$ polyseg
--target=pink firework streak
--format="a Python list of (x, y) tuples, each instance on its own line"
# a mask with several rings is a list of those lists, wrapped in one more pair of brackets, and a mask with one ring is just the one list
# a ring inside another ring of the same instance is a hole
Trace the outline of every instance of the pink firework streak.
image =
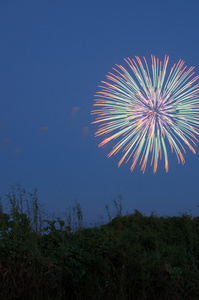
[(98, 116), (93, 123), (100, 123), (99, 128), (95, 136), (107, 135), (104, 139), (98, 146), (102, 146), (111, 141), (118, 139), (118, 141), (108, 155), (108, 157), (119, 152), (121, 150), (123, 155), (118, 164), (119, 167), (125, 159), (127, 163), (131, 159), (132, 163), (130, 169), (133, 170), (137, 162), (141, 165), (141, 169), (144, 174), (149, 158), (155, 174), (157, 170), (158, 162), (164, 155), (165, 167), (167, 172), (169, 167), (167, 149), (169, 144), (172, 152), (175, 152), (179, 163), (184, 164), (185, 160), (182, 152), (186, 153), (183, 144), (188, 146), (193, 153), (196, 153), (193, 147), (198, 140), (199, 130), (199, 84), (195, 82), (198, 80), (199, 76), (194, 76), (193, 67), (187, 68), (182, 60), (173, 66), (168, 74), (166, 74), (169, 58), (165, 56), (163, 64), (158, 58), (151, 56), (152, 61), (151, 70), (149, 70), (146, 59), (143, 58), (144, 64), (138, 56), (136, 59), (124, 59), (130, 69), (129, 73), (122, 65), (116, 65), (117, 68), (113, 68), (115, 73), (108, 73), (107, 78), (107, 82), (102, 82), (101, 90), (97, 92), (94, 106), (98, 108), (90, 112)]

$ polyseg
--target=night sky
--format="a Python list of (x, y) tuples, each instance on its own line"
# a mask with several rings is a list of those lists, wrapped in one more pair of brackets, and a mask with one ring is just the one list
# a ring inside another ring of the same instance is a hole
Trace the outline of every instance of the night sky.
[(53, 0), (16, 1), (0, 0), (0, 7), (0, 170), (1, 174), (0, 192), (2, 196), (10, 191), (10, 186), (19, 183), (29, 192), (37, 188), (40, 202), (45, 205), (43, 209), (61, 216), (77, 199), (82, 207), (85, 222), (96, 222), (102, 217), (106, 219), (105, 204), (111, 205), (111, 201), (121, 195), (123, 199), (123, 212), (132, 212), (135, 208), (147, 215), (154, 211), (160, 215), (177, 215), (185, 212), (199, 215), (199, 143), (196, 149), (196, 156), (186, 146), (185, 165), (178, 164), (176, 156), (168, 148), (169, 158), (169, 173), (165, 172), (163, 160), (159, 163), (157, 173), (153, 175), (153, 168), (148, 165), (144, 175), (140, 170), (140, 165), (136, 166), (134, 172), (130, 171), (130, 162), (118, 168), (117, 164), (121, 157), (119, 153), (115, 157), (107, 158), (107, 154), (111, 151), (112, 144), (97, 148), (102, 139), (93, 137), (98, 126), (90, 123), (95, 119), (90, 113), (93, 108), (94, 96), (106, 74), (117, 64), (124, 64), (124, 58), (145, 57), (149, 63), (151, 54), (163, 60), (166, 53), (170, 58), (169, 67), (182, 58), (188, 67), (195, 66), (195, 74), (199, 74), (199, 0), (135, 1), (102, 0), (97, 1), (77, 0)]

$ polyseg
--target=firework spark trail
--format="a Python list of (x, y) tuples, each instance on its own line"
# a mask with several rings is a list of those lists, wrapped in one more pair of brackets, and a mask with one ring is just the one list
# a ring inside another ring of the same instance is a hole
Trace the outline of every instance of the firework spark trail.
[(99, 128), (94, 136), (108, 135), (98, 146), (102, 146), (112, 140), (119, 139), (108, 156), (114, 155), (120, 151), (124, 153), (118, 164), (119, 167), (123, 161), (127, 162), (132, 158), (131, 172), (139, 160), (140, 167), (144, 174), (150, 155), (154, 173), (157, 172), (158, 162), (164, 155), (165, 167), (167, 173), (169, 167), (167, 149), (167, 140), (172, 152), (174, 151), (177, 157), (178, 162), (184, 164), (185, 160), (182, 152), (186, 152), (182, 143), (185, 143), (194, 154), (196, 152), (192, 144), (196, 145), (195, 141), (198, 141), (199, 129), (199, 84), (195, 82), (199, 79), (199, 75), (194, 77), (193, 67), (187, 68), (182, 60), (173, 65), (168, 75), (166, 74), (169, 60), (169, 56), (165, 56), (163, 64), (156, 56), (151, 56), (152, 63), (150, 72), (146, 59), (143, 58), (144, 64), (138, 56), (134, 59), (127, 58), (125, 61), (130, 68), (131, 74), (122, 66), (118, 65), (113, 69), (115, 73), (110, 73), (106, 76), (108, 81), (102, 81), (101, 91), (97, 92), (94, 106), (98, 108), (90, 113), (98, 116), (93, 123), (100, 123)]

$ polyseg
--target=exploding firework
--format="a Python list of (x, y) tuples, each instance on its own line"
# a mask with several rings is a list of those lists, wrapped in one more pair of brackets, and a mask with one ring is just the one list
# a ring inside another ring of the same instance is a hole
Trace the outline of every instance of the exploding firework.
[(121, 150), (123, 155), (118, 164), (119, 167), (123, 161), (129, 162), (130, 158), (132, 162), (130, 170), (133, 171), (137, 161), (141, 165), (141, 169), (144, 174), (148, 160), (153, 167), (154, 174), (157, 170), (158, 162), (164, 155), (165, 168), (167, 172), (169, 167), (167, 149), (170, 145), (171, 151), (176, 153), (178, 162), (184, 164), (185, 160), (183, 155), (185, 151), (183, 144), (187, 145), (193, 153), (196, 153), (194, 148), (199, 134), (199, 85), (196, 81), (198, 80), (199, 76), (194, 76), (193, 67), (187, 68), (181, 59), (176, 65), (175, 63), (167, 75), (167, 69), (169, 57), (165, 56), (163, 64), (158, 58), (151, 56), (152, 64), (150, 69), (145, 58), (141, 61), (139, 57), (135, 59), (125, 59), (129, 69), (129, 73), (122, 65), (117, 65), (113, 69), (115, 73), (108, 73), (107, 78), (107, 82), (102, 81), (103, 86), (100, 86), (101, 90), (97, 93), (94, 106), (98, 107), (90, 113), (98, 115), (93, 123), (100, 123), (96, 136), (107, 135), (99, 145), (102, 146), (111, 141), (118, 139), (108, 157), (119, 152)]

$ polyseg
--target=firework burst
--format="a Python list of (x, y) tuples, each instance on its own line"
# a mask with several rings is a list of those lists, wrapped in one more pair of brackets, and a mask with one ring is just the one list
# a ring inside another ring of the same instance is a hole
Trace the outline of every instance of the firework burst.
[(152, 63), (150, 69), (145, 58), (141, 61), (139, 57), (132, 59), (125, 59), (129, 69), (129, 73), (122, 65), (117, 65), (113, 69), (115, 73), (108, 73), (107, 78), (107, 82), (102, 82), (101, 90), (97, 92), (94, 106), (98, 107), (90, 113), (98, 115), (93, 123), (100, 123), (96, 136), (107, 135), (98, 146), (102, 146), (111, 141), (118, 139), (118, 141), (108, 155), (108, 157), (119, 152), (121, 150), (123, 155), (118, 164), (119, 167), (123, 161), (132, 161), (131, 168), (132, 172), (137, 162), (141, 165), (141, 169), (144, 174), (148, 160), (153, 167), (154, 174), (157, 170), (158, 162), (164, 156), (166, 172), (169, 167), (167, 149), (170, 145), (171, 151), (176, 153), (178, 162), (184, 164), (185, 160), (183, 155), (185, 151), (183, 144), (186, 144), (193, 153), (196, 153), (194, 148), (199, 134), (199, 85), (196, 81), (199, 79), (199, 75), (194, 77), (193, 67), (187, 68), (181, 59), (176, 65), (175, 63), (167, 75), (167, 69), (169, 57), (165, 56), (163, 64), (158, 58), (151, 56)]

